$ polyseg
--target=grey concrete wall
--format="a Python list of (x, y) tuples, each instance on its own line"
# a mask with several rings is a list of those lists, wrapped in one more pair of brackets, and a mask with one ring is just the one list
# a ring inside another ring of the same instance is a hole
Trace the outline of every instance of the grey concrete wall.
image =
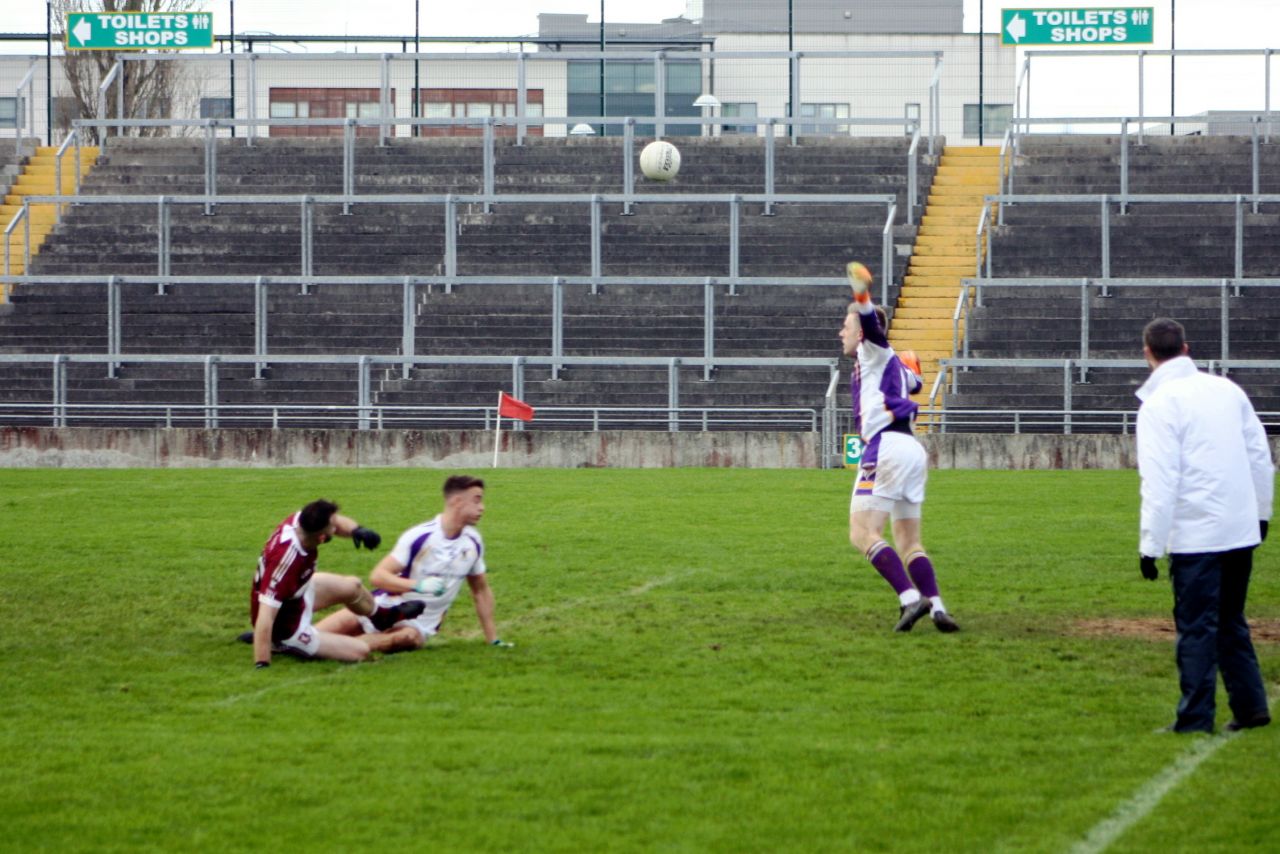
[[(479, 431), (195, 429), (132, 429), (0, 427), (0, 467), (274, 467), (287, 466), (484, 468), (492, 465), (493, 433)], [(808, 433), (680, 433), (627, 431), (595, 432), (504, 432), (498, 461), (501, 467), (692, 467), (819, 468), (818, 436)], [(1112, 469), (1137, 468), (1133, 436), (1110, 435), (1014, 435), (952, 434), (923, 436), (933, 469)], [(1271, 438), (1273, 457), (1280, 457), (1280, 436)]]

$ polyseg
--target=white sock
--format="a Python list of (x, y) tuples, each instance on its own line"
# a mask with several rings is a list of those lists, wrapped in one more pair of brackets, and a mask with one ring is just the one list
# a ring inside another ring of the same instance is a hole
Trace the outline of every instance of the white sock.
[(921, 595), (916, 589), (912, 588), (899, 594), (900, 602), (901, 606), (908, 606), (920, 601)]
[(946, 610), (941, 596), (934, 596), (930, 598), (932, 605), (931, 613), (945, 612)]

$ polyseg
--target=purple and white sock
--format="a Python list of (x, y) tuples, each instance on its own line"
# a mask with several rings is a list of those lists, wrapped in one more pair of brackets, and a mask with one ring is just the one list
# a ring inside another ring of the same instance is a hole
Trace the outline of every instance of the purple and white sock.
[(865, 553), (871, 563), (900, 596), (908, 591), (915, 591), (899, 556), (894, 549), (881, 539)]
[(928, 556), (923, 552), (918, 551), (908, 556), (907, 569), (915, 586), (923, 596), (931, 598), (938, 597), (940, 592), (937, 583), (934, 568)]

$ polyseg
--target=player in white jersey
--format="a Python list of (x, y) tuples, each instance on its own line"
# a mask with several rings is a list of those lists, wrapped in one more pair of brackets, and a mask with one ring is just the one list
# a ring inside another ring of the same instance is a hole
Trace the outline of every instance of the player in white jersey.
[[(929, 613), (940, 632), (955, 632), (959, 627), (946, 611), (938, 589), (934, 568), (921, 542), (921, 513), (927, 475), (927, 454), (912, 432), (918, 405), (909, 398), (923, 387), (918, 360), (899, 357), (888, 342), (884, 310), (873, 304), (870, 295), (871, 274), (862, 264), (851, 262), (847, 269), (854, 296), (840, 333), (844, 355), (857, 359), (850, 382), (855, 429), (862, 437), (864, 448), (850, 504), (850, 540), (892, 586), (900, 599), (900, 615), (894, 631), (909, 632), (916, 622)], [(894, 547), (883, 539), (885, 523), (892, 520)]]
[[(484, 483), (481, 479), (457, 474), (446, 479), (443, 490), (445, 502), (444, 510), (433, 519), (410, 528), (402, 534), (392, 551), (375, 566), (370, 576), (377, 603), (385, 608), (409, 601), (421, 601), (426, 607), (418, 617), (401, 622), (383, 632), (387, 652), (419, 649), (438, 629), (465, 581), (469, 587), (485, 641), (493, 646), (511, 646), (498, 637), (494, 620), (494, 596), (487, 582), (483, 540), (476, 527), (484, 512)], [(378, 631), (369, 621), (348, 612), (339, 611), (322, 620), (316, 628), (334, 633), (357, 636)]]

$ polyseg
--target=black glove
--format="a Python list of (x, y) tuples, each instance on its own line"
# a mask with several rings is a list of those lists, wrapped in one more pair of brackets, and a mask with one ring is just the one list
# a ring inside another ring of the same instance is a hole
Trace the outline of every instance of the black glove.
[(1157, 559), (1153, 557), (1140, 556), (1140, 570), (1142, 575), (1146, 580), (1153, 581), (1158, 578), (1159, 572), (1157, 565)]
[(351, 534), (354, 546), (358, 549), (363, 544), (367, 550), (374, 550), (380, 545), (381, 539), (380, 535), (375, 531), (367, 527), (359, 526)]
[(1265, 541), (1267, 537), (1269, 524), (1269, 520), (1260, 520), (1259, 523), (1261, 541)]

